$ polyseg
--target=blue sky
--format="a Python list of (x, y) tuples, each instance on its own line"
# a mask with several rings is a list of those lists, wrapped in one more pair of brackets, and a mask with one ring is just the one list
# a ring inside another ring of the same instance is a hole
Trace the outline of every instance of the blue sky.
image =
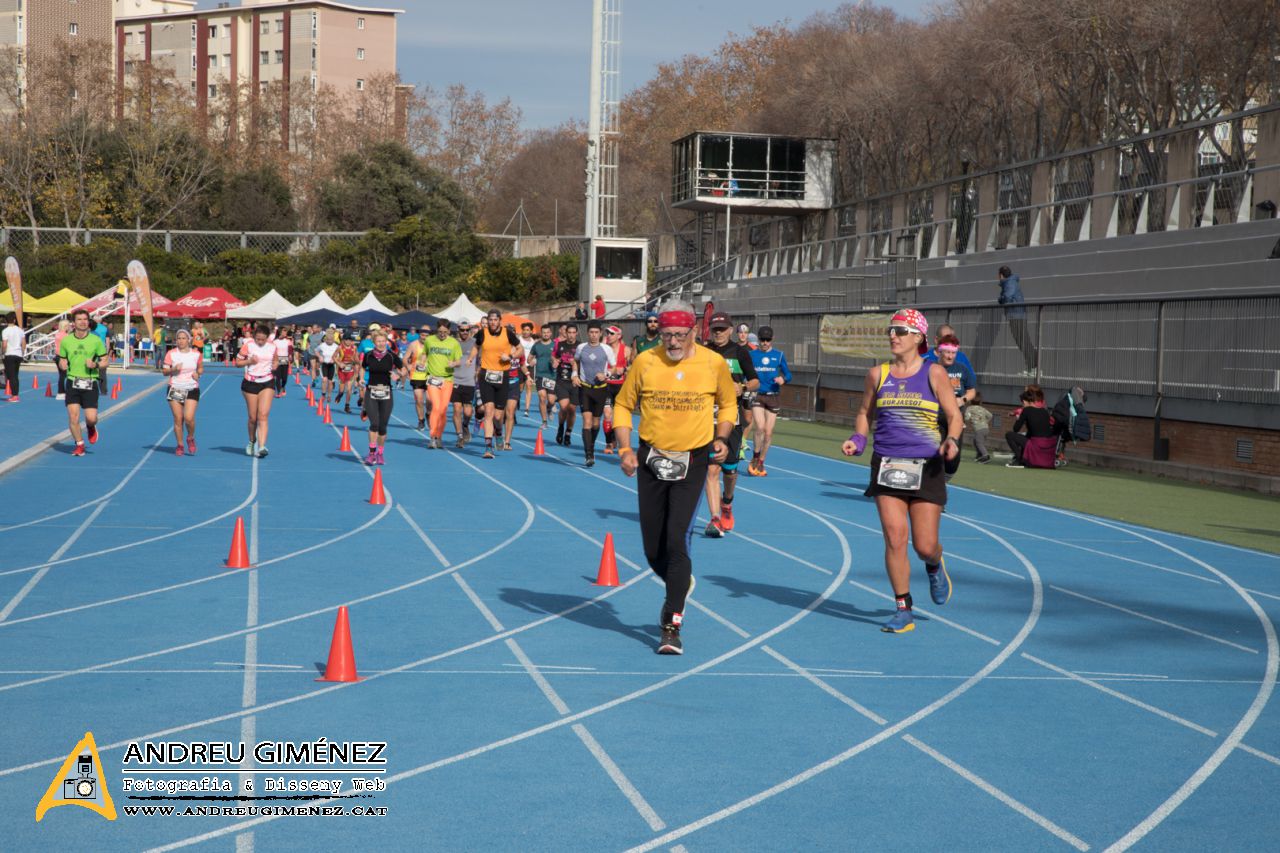
[[(587, 112), (592, 0), (406, 0), (400, 3), (347, 0), (358, 5), (400, 8), (398, 57), (400, 74), (406, 82), (429, 85), (440, 91), (457, 82), (484, 93), (493, 102), (508, 96), (522, 110), (527, 128), (552, 127), (572, 118), (585, 121)], [(838, 8), (835, 0), (622, 0), (622, 81), (624, 93), (650, 80), (657, 65), (690, 53), (709, 54), (731, 33), (746, 33), (754, 26), (771, 24), (785, 19), (796, 25), (816, 12)], [(881, 1), (903, 14), (917, 16), (932, 3), (922, 0)], [(214, 0), (200, 0), (199, 8), (216, 7)]]

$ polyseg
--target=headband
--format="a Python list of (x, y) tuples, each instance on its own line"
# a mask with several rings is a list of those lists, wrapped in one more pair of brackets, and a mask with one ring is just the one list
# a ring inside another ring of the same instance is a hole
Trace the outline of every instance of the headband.
[(937, 348), (939, 352), (955, 353), (959, 351), (959, 346), (952, 344), (939, 344)]
[(695, 316), (692, 312), (675, 310), (663, 311), (659, 316), (660, 325), (666, 327), (666, 326), (687, 328), (692, 328), (696, 322)]

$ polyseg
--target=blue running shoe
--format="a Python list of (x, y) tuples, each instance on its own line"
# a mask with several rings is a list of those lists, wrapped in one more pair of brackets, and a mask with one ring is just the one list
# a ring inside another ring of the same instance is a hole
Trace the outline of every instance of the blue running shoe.
[(928, 573), (929, 584), (932, 600), (936, 605), (943, 605), (948, 602), (952, 592), (952, 585), (945, 566), (945, 559), (940, 559), (939, 568), (936, 572)]
[(882, 632), (891, 633), (903, 633), (911, 631), (915, 629), (913, 614), (910, 609), (899, 609), (889, 621), (883, 624), (881, 628)]

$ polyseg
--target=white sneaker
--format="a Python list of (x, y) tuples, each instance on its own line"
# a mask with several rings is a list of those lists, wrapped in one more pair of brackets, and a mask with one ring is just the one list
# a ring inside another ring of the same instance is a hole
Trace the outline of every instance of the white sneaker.
[(245, 450), (245, 454), (248, 456), (256, 456), (256, 442), (251, 442), (246, 445)]

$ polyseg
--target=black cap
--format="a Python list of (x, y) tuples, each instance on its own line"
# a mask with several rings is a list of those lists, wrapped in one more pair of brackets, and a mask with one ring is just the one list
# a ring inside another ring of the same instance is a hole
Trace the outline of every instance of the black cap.
[(772, 340), (774, 336), (774, 331), (772, 327), (767, 325), (763, 325), (757, 331), (757, 336), (759, 340)]
[(729, 314), (724, 312), (716, 312), (710, 317), (709, 324), (709, 328), (713, 329), (720, 328), (732, 328), (734, 324)]

